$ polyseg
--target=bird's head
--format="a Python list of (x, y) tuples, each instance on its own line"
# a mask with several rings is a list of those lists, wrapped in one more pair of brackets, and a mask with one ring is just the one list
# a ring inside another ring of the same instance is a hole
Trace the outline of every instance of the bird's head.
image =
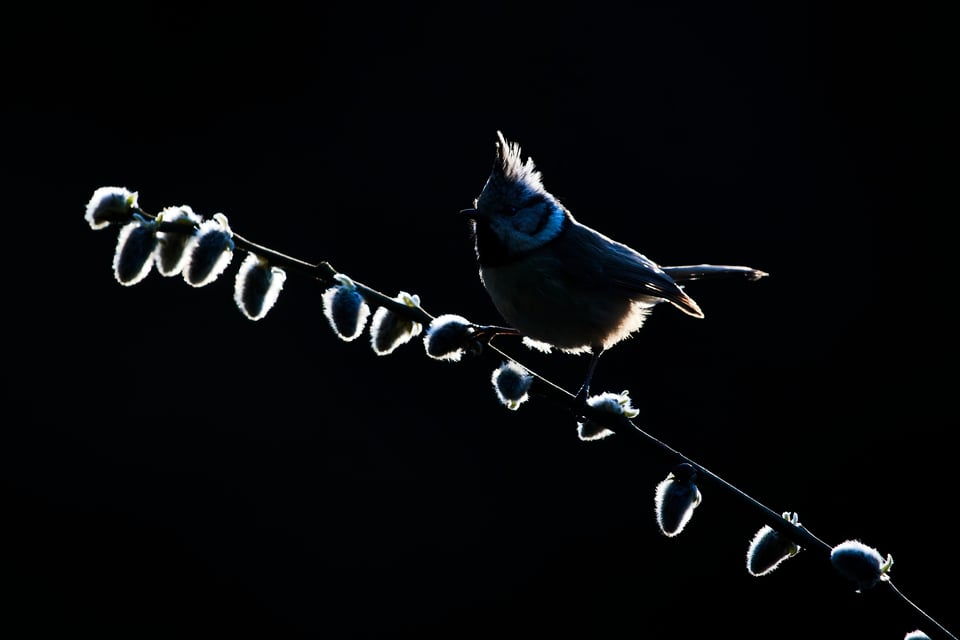
[(488, 215), (494, 215), (498, 213), (509, 214), (511, 209), (519, 209), (522, 204), (528, 200), (542, 198), (546, 193), (543, 187), (541, 174), (536, 168), (532, 158), (522, 159), (519, 144), (508, 142), (498, 130), (497, 135), (498, 139), (495, 146), (496, 151), (493, 166), (489, 177), (476, 202), (476, 206), (479, 211)]
[(474, 202), (474, 207), (461, 212), (473, 220), (479, 237), (489, 233), (498, 250), (510, 254), (521, 254), (537, 248), (550, 241), (560, 233), (564, 219), (568, 214), (556, 199), (544, 189), (540, 173), (534, 165), (532, 158), (522, 159), (519, 145), (507, 141), (499, 130), (495, 157), (492, 170), (480, 194)]

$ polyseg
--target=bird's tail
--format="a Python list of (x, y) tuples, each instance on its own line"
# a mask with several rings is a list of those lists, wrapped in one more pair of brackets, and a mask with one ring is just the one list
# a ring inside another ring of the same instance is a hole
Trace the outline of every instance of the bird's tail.
[(753, 282), (769, 275), (768, 273), (750, 267), (742, 266), (720, 265), (701, 264), (699, 265), (671, 266), (662, 266), (661, 269), (677, 282), (685, 282), (697, 280), (731, 277), (745, 277)]

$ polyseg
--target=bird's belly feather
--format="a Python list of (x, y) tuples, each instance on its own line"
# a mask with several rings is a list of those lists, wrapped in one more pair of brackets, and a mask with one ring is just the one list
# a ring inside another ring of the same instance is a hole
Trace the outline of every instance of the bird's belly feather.
[(654, 301), (641, 299), (606, 285), (600, 277), (583, 272), (574, 277), (563, 273), (563, 267), (551, 256), (532, 254), (519, 261), (505, 265), (481, 268), (480, 276), (497, 309), (506, 321), (525, 336), (567, 351), (579, 351), (598, 346), (606, 348), (627, 337), (641, 326)]

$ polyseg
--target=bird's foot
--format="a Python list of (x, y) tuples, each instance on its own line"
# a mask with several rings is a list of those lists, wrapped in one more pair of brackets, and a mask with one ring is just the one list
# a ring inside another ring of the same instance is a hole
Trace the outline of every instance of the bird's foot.
[(573, 408), (577, 418), (584, 418), (584, 412), (597, 365), (600, 356), (603, 351), (603, 347), (599, 345), (595, 345), (592, 349), (592, 353), (588, 367), (587, 373), (581, 386), (574, 399)]
[(584, 383), (574, 398), (572, 407), (576, 417), (579, 418), (584, 418), (584, 410), (586, 406), (589, 393), (589, 383)]
[(516, 336), (520, 335), (519, 331), (511, 327), (507, 327), (492, 325), (474, 325), (474, 339), (487, 344), (495, 337), (499, 335), (512, 335)]

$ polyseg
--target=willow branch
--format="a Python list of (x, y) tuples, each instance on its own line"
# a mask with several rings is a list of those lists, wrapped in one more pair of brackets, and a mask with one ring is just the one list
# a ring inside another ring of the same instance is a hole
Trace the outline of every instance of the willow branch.
[[(813, 549), (829, 555), (834, 547), (817, 537), (805, 527), (793, 523), (701, 464), (691, 459), (641, 428), (631, 420), (591, 406), (576, 404), (574, 394), (559, 386), (492, 344), (492, 339), (500, 335), (521, 335), (510, 327), (475, 325), (473, 336), (480, 348), (469, 353), (486, 352), (519, 363), (535, 379), (529, 393), (554, 403), (572, 414), (608, 428), (616, 434), (631, 434), (642, 439), (667, 459), (676, 464), (686, 463), (696, 471), (698, 480), (703, 479), (721, 488), (757, 514), (761, 521), (801, 547)], [(330, 286), (336, 284), (335, 276), (342, 274), (327, 261), (311, 263), (256, 243), (233, 232), (232, 237), (237, 248), (254, 254), (267, 260), (272, 264)], [(764, 272), (746, 267), (718, 265), (688, 265), (663, 268), (666, 272), (679, 281), (684, 281), (741, 275), (752, 280), (766, 276)], [(411, 306), (351, 278), (356, 288), (370, 305), (385, 307), (404, 318), (427, 326), (437, 317), (418, 306)], [(894, 593), (905, 602), (922, 621), (931, 624), (947, 639), (958, 639), (931, 616), (911, 601), (888, 580), (884, 580)], [(191, 227), (160, 221), (159, 229), (166, 232), (189, 233)], [(153, 215), (137, 209), (136, 213), (147, 218), (156, 219)]]

